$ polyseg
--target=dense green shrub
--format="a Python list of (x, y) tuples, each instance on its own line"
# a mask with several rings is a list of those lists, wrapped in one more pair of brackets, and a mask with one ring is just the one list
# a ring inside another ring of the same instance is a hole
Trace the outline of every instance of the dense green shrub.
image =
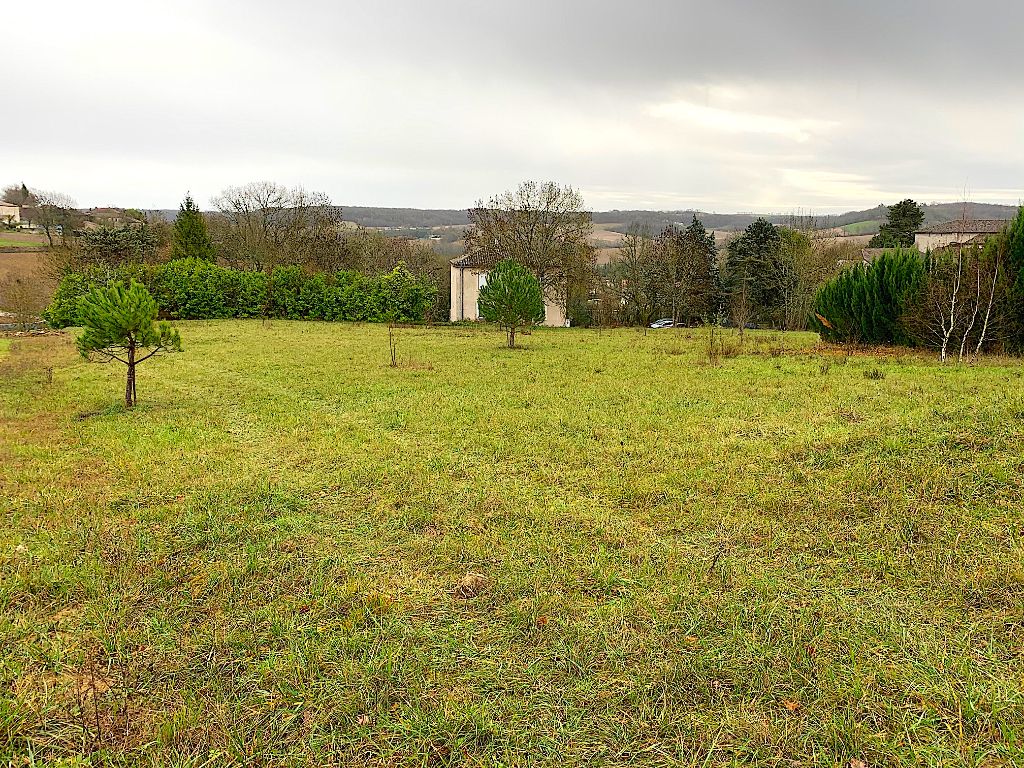
[(381, 314), (379, 320), (396, 320), (403, 321), (415, 319), (419, 320), (423, 319), (436, 297), (436, 288), (411, 274), (402, 264), (380, 277), (380, 299), (378, 310)]
[(870, 265), (859, 264), (846, 270), (820, 288), (815, 299), (811, 327), (829, 341), (850, 341), (875, 344), (912, 344), (914, 339), (904, 323), (907, 313), (920, 292), (925, 278), (925, 261), (917, 251), (896, 249), (884, 252)]
[(148, 262), (152, 260), (158, 245), (158, 236), (148, 225), (101, 226), (84, 231), (80, 238), (80, 247), (93, 264), (117, 265)]
[(237, 298), (238, 292), (233, 283), (238, 283), (236, 271), (221, 268), (204, 259), (194, 257), (172, 261), (158, 268), (151, 282), (151, 291), (163, 313), (172, 317), (195, 319), (216, 319), (236, 316)]
[(43, 318), (51, 327), (60, 328), (80, 325), (77, 309), (77, 304), (80, 297), (88, 293), (92, 287), (85, 276), (78, 274), (69, 274), (62, 279), (58, 285), (50, 304), (42, 313)]
[(999, 237), (998, 245), (1004, 250), (1006, 257), (1006, 324), (1005, 331), (1007, 339), (1006, 344), (1008, 349), (1018, 354), (1024, 354), (1024, 205), (1018, 209), (1016, 217)]
[(307, 275), (297, 266), (276, 267), (270, 274), (222, 267), (200, 258), (187, 258), (153, 266), (129, 265), (105, 269), (96, 268), (69, 274), (62, 279), (44, 317), (54, 328), (81, 324), (77, 309), (79, 298), (93, 289), (135, 279), (144, 285), (156, 299), (163, 316), (182, 319), (210, 319), (267, 317), (292, 319), (419, 322), (423, 320), (436, 297), (436, 288), (429, 282), (413, 275), (401, 264), (381, 276), (368, 276), (352, 271)]
[(133, 279), (145, 285), (149, 285), (152, 268), (141, 264), (124, 264), (114, 267), (94, 265), (77, 272), (67, 274), (60, 281), (50, 304), (42, 313), (44, 320), (53, 327), (58, 328), (82, 325), (78, 310), (78, 302), (80, 297), (97, 288), (106, 288), (118, 283), (129, 284)]

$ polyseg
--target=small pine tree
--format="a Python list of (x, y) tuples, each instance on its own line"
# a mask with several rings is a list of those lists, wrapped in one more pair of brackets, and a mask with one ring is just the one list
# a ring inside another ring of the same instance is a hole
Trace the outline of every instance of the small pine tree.
[(125, 393), (126, 408), (132, 408), (136, 402), (136, 365), (159, 353), (181, 351), (180, 335), (166, 320), (156, 325), (157, 304), (143, 285), (133, 280), (127, 285), (117, 283), (107, 288), (94, 289), (79, 300), (79, 313), (84, 329), (76, 341), (79, 351), (85, 359), (103, 362), (118, 361), (127, 366), (127, 379)]
[(489, 274), (486, 285), (481, 289), (479, 297), (480, 314), (486, 320), (497, 323), (507, 332), (508, 348), (515, 348), (516, 330), (543, 322), (545, 315), (543, 294), (539, 281), (528, 269), (513, 261), (507, 260), (497, 264)]
[(209, 235), (205, 218), (188, 193), (181, 206), (173, 225), (171, 259), (178, 259), (194, 257), (212, 262), (216, 260), (216, 249)]

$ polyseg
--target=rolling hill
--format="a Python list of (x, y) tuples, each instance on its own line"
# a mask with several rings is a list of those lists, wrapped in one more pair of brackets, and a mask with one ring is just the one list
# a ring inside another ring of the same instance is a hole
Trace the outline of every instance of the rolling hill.
[[(886, 206), (880, 205), (874, 208), (814, 217), (797, 214), (715, 213), (690, 210), (663, 211), (641, 210), (594, 211), (593, 222), (608, 230), (622, 232), (637, 223), (655, 232), (673, 224), (686, 226), (695, 214), (707, 228), (723, 231), (740, 231), (761, 215), (776, 225), (812, 222), (817, 229), (842, 228), (849, 235), (868, 235), (876, 233), (886, 216)], [(460, 227), (468, 225), (469, 221), (466, 209), (419, 209), (346, 205), (341, 207), (345, 219), (364, 227), (398, 230), (430, 229), (440, 227)], [(926, 225), (954, 220), (966, 214), (966, 218), (989, 219), (1011, 219), (1017, 212), (1016, 206), (979, 203), (922, 204)], [(149, 211), (169, 221), (177, 214), (176, 210)]]

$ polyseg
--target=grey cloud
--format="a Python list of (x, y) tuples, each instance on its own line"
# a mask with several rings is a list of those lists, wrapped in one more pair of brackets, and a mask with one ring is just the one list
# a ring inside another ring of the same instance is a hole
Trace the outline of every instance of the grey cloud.
[(965, 187), (1011, 203), (1023, 196), (1024, 156), (1016, 149), (1024, 130), (1024, 81), (1017, 76), (1016, 46), (1024, 29), (1024, 4), (1003, 0), (975, 3), (969, 9), (947, 0), (719, 2), (483, 2), (396, 0), (386, 3), (307, 0), (285, 6), (269, 0), (141, 5), (124, 0), (86, 7), (69, 1), (47, 4), (64, 21), (45, 36), (18, 36), (7, 42), (16, 80), (32, 84), (18, 99), (18, 119), (6, 123), (10, 141), (0, 146), (0, 179), (68, 190), (83, 202), (173, 206), (187, 187), (204, 200), (226, 185), (267, 177), (324, 190), (340, 203), (462, 207), (531, 176), (578, 184), (596, 207), (627, 207), (639, 200), (651, 206), (765, 209), (871, 206), (913, 190), (928, 200), (954, 196)]

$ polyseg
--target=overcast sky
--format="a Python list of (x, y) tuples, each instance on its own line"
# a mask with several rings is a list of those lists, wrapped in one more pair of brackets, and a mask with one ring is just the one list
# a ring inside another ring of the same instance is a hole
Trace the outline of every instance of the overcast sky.
[(1024, 35), (1024, 3), (1020, 0), (770, 0), (632, 0), (464, 1), (458, 0), (212, 0), (47, 2), (25, 6), (34, 20), (5, 32), (0, 184), (16, 182), (69, 193), (81, 204), (174, 208), (188, 189), (203, 207), (225, 186), (265, 179), (325, 192), (338, 204), (462, 208), (529, 178), (576, 185), (593, 208), (694, 208), (712, 211), (821, 212), (867, 207), (909, 196), (925, 202), (968, 199), (1016, 204), (1024, 198), (1024, 81), (1018, 52)]

